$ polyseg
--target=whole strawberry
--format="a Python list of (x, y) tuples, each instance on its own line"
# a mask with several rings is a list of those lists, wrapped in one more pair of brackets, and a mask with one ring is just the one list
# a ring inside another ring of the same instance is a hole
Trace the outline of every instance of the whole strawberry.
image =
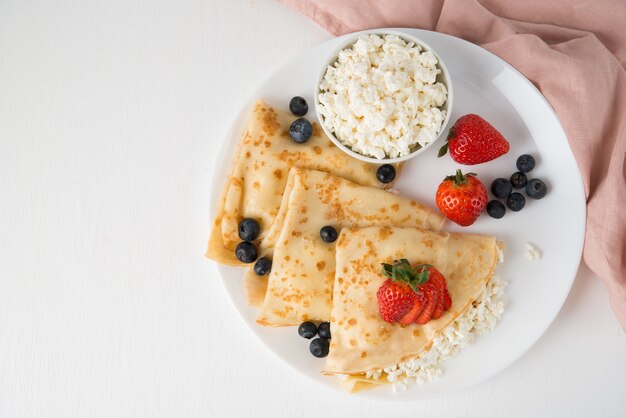
[(396, 322), (404, 326), (413, 323), (424, 325), (432, 319), (436, 319), (449, 309), (452, 303), (444, 276), (433, 266), (426, 264), (418, 265), (414, 267), (405, 259), (396, 260), (391, 264), (383, 264), (382, 274), (388, 278), (377, 291), (377, 298), (379, 306), (379, 311), (383, 319), (387, 322), (392, 323)]
[(487, 193), (483, 184), (476, 178), (476, 174), (470, 173), (463, 175), (459, 168), (454, 176), (447, 176), (439, 186), (436, 195), (436, 204), (444, 216), (461, 226), (467, 226), (472, 225), (487, 204)]
[(441, 157), (449, 150), (451, 156), (454, 161), (461, 164), (470, 165), (478, 164), (493, 160), (507, 153), (510, 148), (508, 141), (504, 138), (500, 132), (480, 116), (473, 114), (468, 114), (458, 119), (450, 130), (445, 144), (440, 148), (438, 156)]

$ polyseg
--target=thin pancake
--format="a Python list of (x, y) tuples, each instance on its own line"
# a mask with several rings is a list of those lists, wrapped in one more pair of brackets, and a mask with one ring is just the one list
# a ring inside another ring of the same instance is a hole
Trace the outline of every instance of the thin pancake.
[[(436, 334), (464, 312), (479, 296), (493, 273), (498, 260), (498, 252), (495, 238), (486, 236), (430, 231), (417, 228), (374, 227), (362, 229), (344, 229), (338, 239), (336, 257), (337, 262), (331, 319), (331, 329), (332, 339), (325, 369), (327, 374), (360, 374), (398, 364), (419, 354), (429, 348)], [(448, 290), (452, 299), (452, 307), (440, 318), (421, 326), (414, 324), (405, 327), (383, 321), (379, 314), (376, 293), (381, 284), (386, 280), (380, 273), (382, 262), (388, 262), (405, 257), (412, 263), (428, 263), (438, 268), (447, 279)]]
[(439, 230), (445, 218), (412, 200), (381, 190), (360, 185), (319, 171), (293, 168), (290, 174), (289, 188), (275, 222), (268, 235), (268, 241), (273, 242), (273, 264), (269, 279), (248, 275), (246, 282), (249, 298), (254, 300), (253, 292), (263, 293), (263, 283), (268, 280), (267, 291), (257, 323), (268, 326), (279, 326), (296, 325), (305, 320), (329, 320), (332, 303), (332, 293), (335, 274), (335, 243), (325, 243), (320, 237), (320, 229), (328, 224), (339, 231), (344, 227), (363, 227), (379, 225), (416, 226)]
[(261, 228), (260, 240), (263, 239), (279, 208), (290, 168), (294, 166), (316, 169), (334, 174), (363, 185), (384, 188), (392, 185), (384, 185), (377, 180), (376, 171), (378, 166), (361, 162), (345, 154), (330, 141), (317, 124), (313, 122), (313, 135), (306, 143), (298, 144), (291, 140), (288, 134), (289, 125), (297, 118), (288, 112), (275, 109), (259, 100), (253, 107), (226, 180), (225, 188), (209, 240), (206, 256), (218, 262), (233, 265), (242, 265), (234, 256), (234, 249), (240, 240), (238, 236), (238, 224), (244, 217), (251, 217), (259, 221)]

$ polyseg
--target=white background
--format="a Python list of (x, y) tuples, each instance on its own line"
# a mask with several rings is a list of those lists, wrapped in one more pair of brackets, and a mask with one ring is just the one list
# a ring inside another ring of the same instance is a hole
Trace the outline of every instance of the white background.
[(310, 21), (272, 0), (106, 1), (0, 1), (0, 417), (38, 417), (363, 416), (508, 416), (626, 416), (626, 338), (610, 309), (602, 282), (582, 265), (567, 303), (542, 339), (513, 366), (487, 382), (448, 397), (412, 403), (370, 402), (320, 387), (276, 358), (250, 333), (227, 298), (213, 263), (202, 257), (209, 228), (210, 186), (216, 154), (233, 118), (257, 85), (283, 63), (330, 36)]

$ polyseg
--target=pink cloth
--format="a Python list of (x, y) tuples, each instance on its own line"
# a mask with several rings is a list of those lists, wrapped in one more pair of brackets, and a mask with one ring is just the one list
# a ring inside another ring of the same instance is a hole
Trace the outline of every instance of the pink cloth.
[(626, 38), (626, 0), (557, 0), (553, 1), (537, 0), (520, 1), (494, 0), (280, 0), (308, 16), (335, 35), (377, 27), (410, 27), (434, 30), (459, 37), (480, 45), (513, 65), (540, 89), (557, 113), (565, 130), (584, 180), (588, 208), (584, 255), (585, 262), (607, 285), (611, 304), (626, 331)]

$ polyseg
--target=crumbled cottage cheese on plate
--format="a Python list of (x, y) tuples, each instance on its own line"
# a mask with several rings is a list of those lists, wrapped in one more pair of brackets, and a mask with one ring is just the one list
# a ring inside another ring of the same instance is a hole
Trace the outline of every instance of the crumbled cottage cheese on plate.
[(447, 113), (441, 108), (447, 100), (448, 93), (445, 85), (435, 80), (442, 71), (437, 67), (438, 61), (434, 54), (411, 42), (407, 42), (398, 36), (369, 34), (360, 36), (354, 45), (339, 52), (337, 61), (328, 67), (320, 86), (319, 109), (326, 127), (333, 132), (339, 141), (360, 154), (381, 159), (387, 157), (394, 158), (406, 156), (417, 146), (424, 146), (437, 138)]
[(540, 260), (542, 256), (540, 250), (531, 244), (527, 242), (523, 245), (525, 246), (525, 250), (524, 254), (526, 259), (533, 261), (534, 260)]

